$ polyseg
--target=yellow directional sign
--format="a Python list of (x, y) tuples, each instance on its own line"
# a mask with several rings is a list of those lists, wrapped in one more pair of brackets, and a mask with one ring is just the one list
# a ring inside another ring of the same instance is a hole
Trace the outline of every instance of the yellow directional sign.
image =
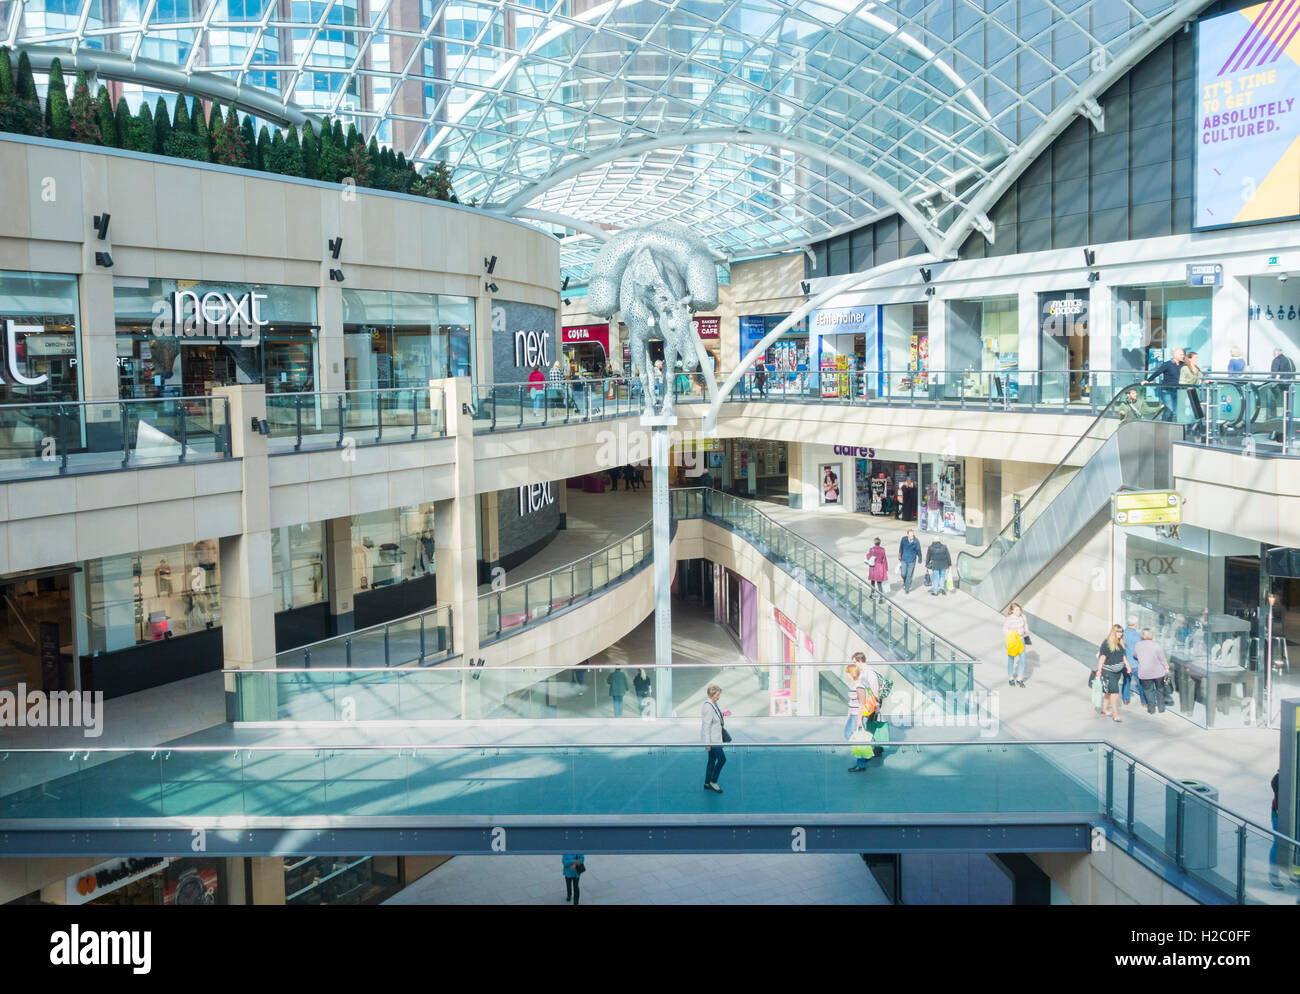
[(1174, 491), (1153, 491), (1141, 492), (1130, 491), (1112, 494), (1112, 519), (1115, 524), (1128, 525), (1181, 524), (1181, 497)]

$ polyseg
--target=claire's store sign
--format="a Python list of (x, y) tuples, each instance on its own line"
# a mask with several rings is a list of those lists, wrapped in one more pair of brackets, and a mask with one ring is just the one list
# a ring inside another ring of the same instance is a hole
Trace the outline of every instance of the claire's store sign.
[(519, 510), (520, 517), (539, 511), (554, 503), (554, 499), (551, 482), (519, 486), (518, 488)]
[(837, 445), (833, 447), (833, 454), (859, 458), (870, 459), (875, 457), (874, 448), (861, 447), (855, 446), (843, 446)]
[(156, 336), (225, 341), (252, 348), (260, 343), (261, 329), (269, 322), (262, 317), (261, 304), (269, 295), (251, 290), (241, 295), (222, 291), (199, 292), (187, 289), (174, 291), (168, 297), (153, 303), (153, 330)]

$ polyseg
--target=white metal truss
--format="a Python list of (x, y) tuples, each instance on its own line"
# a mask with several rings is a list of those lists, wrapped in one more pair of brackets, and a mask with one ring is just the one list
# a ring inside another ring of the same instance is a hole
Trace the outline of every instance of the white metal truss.
[[(792, 250), (896, 213), (935, 257), (950, 257), (972, 229), (994, 237), (986, 214), (1010, 182), (1079, 113), (1103, 128), (1098, 99), (1105, 88), (1209, 0), (367, 0), (175, 0), (160, 11), (156, 0), (116, 5), (88, 0), (0, 0), (7, 41), (46, 55), (63, 51), (101, 75), (199, 94), (238, 94), (241, 105), (272, 121), (298, 121), (311, 114), (347, 112), (367, 139), (378, 131), (418, 164), (447, 160), (459, 198), (574, 234), (563, 241), (565, 271), (579, 280), (605, 233), (662, 219), (686, 222), (726, 259)], [(163, 43), (179, 53), (170, 67), (141, 56), (145, 41)]]

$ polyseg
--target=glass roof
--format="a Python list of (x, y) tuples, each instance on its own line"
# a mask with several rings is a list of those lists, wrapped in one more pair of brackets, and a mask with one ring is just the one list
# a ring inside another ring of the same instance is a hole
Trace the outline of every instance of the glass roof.
[(1072, 105), (1091, 75), (1145, 36), (1176, 0), (517, 0), (26, 0), (0, 0), (0, 18), (9, 44), (95, 50), (185, 69), (201, 95), (203, 74), (215, 74), (302, 108), (337, 115), (421, 162), (448, 160), (461, 201), (534, 216), (566, 237), (566, 272), (580, 280), (594, 250), (591, 226), (612, 230), (660, 219), (683, 221), (725, 256), (753, 255), (804, 245), (900, 209), (942, 233), (997, 166), (1063, 105)]

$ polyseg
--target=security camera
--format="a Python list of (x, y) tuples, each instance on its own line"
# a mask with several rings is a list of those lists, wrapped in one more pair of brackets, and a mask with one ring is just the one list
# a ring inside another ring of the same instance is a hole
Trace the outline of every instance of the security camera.
[(1278, 277), (1279, 283), (1285, 283), (1288, 278), (1288, 273), (1281, 273)]

